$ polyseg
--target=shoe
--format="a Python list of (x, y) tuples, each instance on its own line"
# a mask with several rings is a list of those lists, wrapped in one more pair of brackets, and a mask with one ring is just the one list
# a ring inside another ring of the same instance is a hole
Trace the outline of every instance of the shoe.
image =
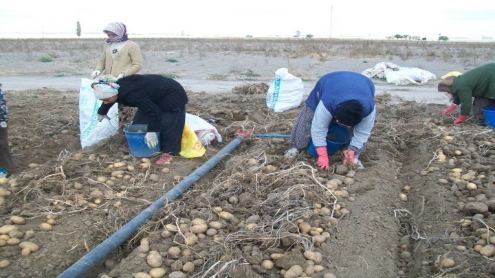
[(296, 148), (290, 148), (292, 149), (287, 150), (284, 154), (285, 157), (290, 158), (294, 158), (299, 154), (299, 150)]
[(168, 153), (163, 153), (160, 158), (154, 163), (157, 165), (171, 164), (170, 163), (170, 162), (173, 158), (173, 156), (172, 155)]
[(8, 174), (8, 173), (6, 168), (0, 168), (0, 178), (6, 178)]

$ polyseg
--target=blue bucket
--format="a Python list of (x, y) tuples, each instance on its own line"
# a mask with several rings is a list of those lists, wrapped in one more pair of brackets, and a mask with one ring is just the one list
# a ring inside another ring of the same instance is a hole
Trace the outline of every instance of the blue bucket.
[(147, 132), (147, 124), (135, 124), (125, 127), (123, 130), (126, 136), (130, 152), (132, 156), (139, 158), (145, 158), (153, 156), (155, 153), (160, 152), (160, 134), (158, 134), (158, 143), (156, 147), (152, 149), (149, 148), (144, 141), (144, 138)]
[(482, 109), (485, 122), (485, 125), (492, 128), (495, 128), (495, 106), (488, 106), (490, 107), (485, 107)]
[[(349, 134), (347, 128), (341, 126), (336, 124), (333, 124), (329, 126), (326, 143), (327, 143), (327, 152), (329, 156), (335, 154), (337, 151), (350, 142)], [(312, 140), (311, 140), (307, 149), (308, 153), (315, 157), (318, 156), (316, 152), (315, 147)]]

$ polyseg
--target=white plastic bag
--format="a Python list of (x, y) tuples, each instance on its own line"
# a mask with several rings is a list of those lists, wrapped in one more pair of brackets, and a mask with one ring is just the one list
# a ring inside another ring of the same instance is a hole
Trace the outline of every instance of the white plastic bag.
[(303, 99), (304, 90), (304, 86), (301, 78), (296, 77), (288, 72), (287, 68), (280, 68), (275, 72), (276, 76), (269, 88), (267, 92), (266, 98), (266, 102), (269, 109), (275, 112), (283, 112), (290, 109), (297, 108), (301, 103)]
[(186, 113), (186, 123), (193, 129), (197, 136), (203, 146), (207, 146), (211, 144), (215, 140), (218, 142), (222, 142), (222, 138), (215, 127), (202, 118), (192, 114)]
[(81, 83), (79, 101), (79, 111), (80, 137), (81, 147), (84, 148), (92, 145), (102, 140), (114, 135), (118, 132), (119, 125), (118, 116), (118, 104), (113, 105), (107, 114), (110, 120), (105, 119), (99, 122), (97, 116), (97, 111), (102, 102), (95, 97), (93, 89), (91, 88), (92, 80), (88, 79), (82, 79)]

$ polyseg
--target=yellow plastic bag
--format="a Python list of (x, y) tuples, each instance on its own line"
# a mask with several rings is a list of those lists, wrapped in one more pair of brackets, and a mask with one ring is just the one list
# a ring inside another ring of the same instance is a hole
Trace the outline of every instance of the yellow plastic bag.
[(450, 72), (449, 72), (446, 74), (440, 77), (442, 78), (439, 79), (444, 79), (450, 76), (452, 76), (456, 77), (462, 74), (461, 72), (456, 71), (452, 71)]
[(181, 145), (181, 150), (179, 153), (182, 157), (189, 158), (201, 157), (205, 154), (206, 150), (204, 146), (201, 143), (194, 131), (189, 125), (185, 124), (182, 136)]

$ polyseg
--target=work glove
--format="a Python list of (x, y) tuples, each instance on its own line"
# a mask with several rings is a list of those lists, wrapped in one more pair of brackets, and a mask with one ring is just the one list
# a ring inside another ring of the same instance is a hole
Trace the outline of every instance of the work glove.
[(451, 115), (455, 109), (456, 109), (457, 105), (452, 103), (447, 109), (443, 110), (441, 114), (444, 115)]
[(347, 166), (346, 165), (348, 164), (350, 166), (354, 166), (355, 164), (355, 151), (351, 150), (344, 150), (342, 153), (344, 157), (343, 165)]
[(118, 75), (117, 80), (123, 78), (125, 74), (123, 73), (125, 72), (122, 72)]
[(323, 147), (317, 147), (316, 150), (317, 155), (318, 153), (317, 166), (324, 170), (328, 169), (329, 167), (329, 159), (326, 146), (321, 146)]
[(94, 79), (101, 74), (101, 71), (100, 70), (97, 70), (93, 71), (91, 75), (93, 79)]
[(144, 141), (148, 147), (148, 148), (152, 149), (156, 147), (158, 143), (158, 140), (156, 132), (147, 132), (144, 138)]
[(98, 121), (100, 122), (104, 119), (110, 120), (110, 119), (107, 115), (103, 115), (97, 114)]
[(460, 114), (462, 115), (460, 115), (454, 120), (453, 124), (458, 124), (464, 122), (466, 120), (467, 116)]

